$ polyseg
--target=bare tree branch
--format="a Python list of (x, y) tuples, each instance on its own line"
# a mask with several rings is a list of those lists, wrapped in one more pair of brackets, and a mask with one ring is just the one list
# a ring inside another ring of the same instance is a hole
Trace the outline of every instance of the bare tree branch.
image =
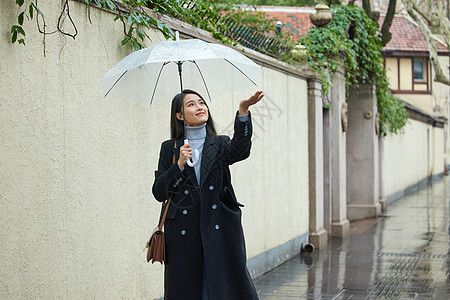
[(425, 35), (429, 48), (430, 60), (432, 65), (435, 72), (435, 81), (448, 85), (450, 85), (450, 81), (448, 77), (444, 74), (440, 65), (436, 49), (435, 43), (435, 39), (431, 31), (427, 25), (414, 9), (411, 0), (402, 0), (408, 13), (417, 23)]

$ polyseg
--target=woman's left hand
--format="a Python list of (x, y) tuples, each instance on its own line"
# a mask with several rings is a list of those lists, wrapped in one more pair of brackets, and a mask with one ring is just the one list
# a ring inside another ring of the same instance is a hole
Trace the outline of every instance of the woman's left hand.
[(240, 102), (239, 109), (239, 115), (243, 116), (248, 114), (250, 106), (255, 104), (259, 102), (264, 96), (263, 92), (262, 91), (258, 91), (249, 98)]

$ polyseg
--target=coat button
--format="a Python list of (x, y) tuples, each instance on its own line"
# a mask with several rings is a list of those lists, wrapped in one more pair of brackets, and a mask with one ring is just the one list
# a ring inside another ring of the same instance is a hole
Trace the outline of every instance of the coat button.
[(182, 230), (181, 233), (181, 235), (184, 235), (182, 236), (186, 235), (186, 230)]
[(214, 186), (212, 185), (210, 186), (209, 187), (210, 192), (211, 191), (214, 190)]
[(188, 195), (189, 194), (189, 190), (186, 189), (184, 192), (185, 195)]
[(212, 207), (213, 210), (216, 210), (217, 209), (217, 205), (215, 204), (213, 204)]
[(187, 215), (188, 211), (185, 209), (184, 211), (183, 209), (183, 213), (182, 211), (183, 215)]
[(220, 227), (217, 223), (215, 226), (216, 231), (217, 230), (221, 229), (220, 228)]

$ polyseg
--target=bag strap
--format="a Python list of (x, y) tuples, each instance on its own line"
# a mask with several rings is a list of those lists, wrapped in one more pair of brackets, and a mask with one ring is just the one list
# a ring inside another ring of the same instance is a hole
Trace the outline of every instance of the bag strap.
[[(164, 225), (168, 209), (171, 199), (173, 195), (172, 193), (169, 198), (164, 205), (165, 205), (164, 212), (162, 217), (158, 226), (158, 230), (161, 231)], [(173, 163), (175, 163), (175, 156), (173, 152)], [(176, 148), (176, 139), (174, 142), (174, 148)]]

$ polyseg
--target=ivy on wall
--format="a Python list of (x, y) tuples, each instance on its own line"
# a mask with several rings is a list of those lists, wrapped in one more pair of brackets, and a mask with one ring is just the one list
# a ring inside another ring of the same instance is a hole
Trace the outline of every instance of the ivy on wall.
[(408, 117), (405, 108), (399, 99), (393, 96), (389, 89), (389, 84), (383, 64), (381, 37), (377, 36), (378, 25), (370, 19), (362, 8), (355, 6), (350, 5), (346, 6), (332, 6), (333, 22), (327, 27), (314, 27), (300, 42), (305, 45), (308, 51), (302, 59), (321, 76), (324, 95), (329, 93), (329, 84), (328, 72), (324, 72), (326, 68), (332, 73), (336, 71), (339, 63), (343, 63), (347, 87), (356, 87), (360, 84), (371, 84), (376, 86), (377, 100), (381, 131), (385, 136), (388, 132), (397, 133), (406, 125)]

